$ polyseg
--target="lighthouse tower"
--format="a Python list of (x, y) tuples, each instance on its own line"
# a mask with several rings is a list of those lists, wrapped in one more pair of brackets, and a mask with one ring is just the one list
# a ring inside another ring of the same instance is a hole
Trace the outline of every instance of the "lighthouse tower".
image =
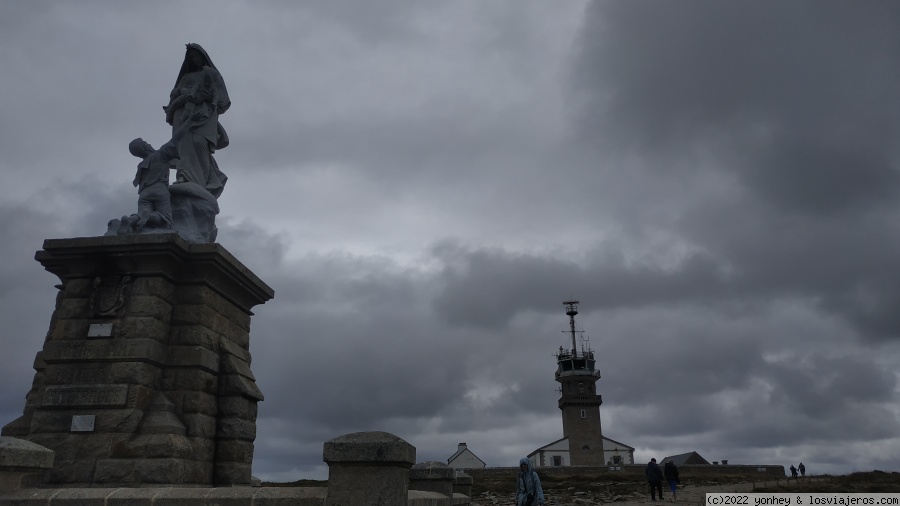
[(595, 370), (595, 361), (593, 352), (588, 346), (584, 346), (579, 350), (576, 341), (576, 335), (582, 332), (576, 330), (575, 321), (579, 300), (570, 300), (564, 302), (569, 320), (569, 333), (571, 337), (571, 350), (566, 350), (561, 346), (556, 356), (558, 368), (555, 374), (555, 380), (560, 383), (560, 396), (558, 406), (562, 413), (563, 436), (568, 439), (570, 466), (604, 466), (603, 439), (599, 411), (599, 407), (602, 403), (602, 397), (596, 393), (596, 383), (600, 376), (599, 372)]

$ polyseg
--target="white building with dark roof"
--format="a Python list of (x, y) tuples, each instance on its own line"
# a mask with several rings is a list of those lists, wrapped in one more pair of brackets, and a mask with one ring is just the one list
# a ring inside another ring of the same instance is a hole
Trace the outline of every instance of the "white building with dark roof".
[[(564, 437), (537, 449), (527, 456), (531, 460), (534, 467), (548, 467), (571, 466), (571, 459), (569, 451), (569, 438)], [(603, 447), (603, 456), (605, 465), (614, 466), (628, 464), (634, 464), (634, 448), (606, 437), (602, 437)]]
[(486, 463), (469, 450), (466, 443), (458, 443), (458, 450), (452, 456), (448, 458), (448, 466), (455, 469), (478, 469), (486, 467)]

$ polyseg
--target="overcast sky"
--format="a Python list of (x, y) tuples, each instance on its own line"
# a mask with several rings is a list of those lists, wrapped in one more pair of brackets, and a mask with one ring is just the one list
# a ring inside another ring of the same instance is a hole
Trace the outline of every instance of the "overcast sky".
[(0, 1), (0, 340), (0, 424), (20, 416), (51, 315), (58, 280), (32, 259), (44, 239), (102, 235), (109, 219), (133, 212), (137, 204), (128, 141), (139, 136), (158, 146), (171, 135), (163, 111), (189, 42), (201, 43), (225, 79), (233, 106), (220, 119), (232, 141), (216, 158), (229, 180), (220, 199), (218, 242), (275, 289), (275, 299), (254, 309), (251, 336), (254, 374), (267, 400), (260, 404), (253, 474), (267, 481), (325, 477), (322, 442), (353, 431), (388, 431), (416, 446), (418, 461), (446, 461), (462, 441), (490, 466), (515, 466), (519, 458), (562, 436), (553, 352), (567, 343), (564, 299), (580, 299), (579, 323), (598, 357), (603, 435), (634, 447), (637, 462), (690, 451), (735, 464), (805, 464), (811, 473), (898, 469), (900, 410), (900, 4), (888, 1), (506, 1), (136, 2)]

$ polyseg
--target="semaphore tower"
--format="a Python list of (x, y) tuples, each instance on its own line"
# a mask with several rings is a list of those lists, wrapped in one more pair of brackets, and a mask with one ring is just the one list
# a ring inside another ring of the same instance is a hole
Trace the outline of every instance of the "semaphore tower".
[(599, 372), (595, 370), (595, 361), (593, 351), (584, 344), (579, 352), (575, 336), (583, 331), (576, 330), (575, 321), (579, 300), (570, 300), (564, 302), (569, 320), (569, 333), (571, 337), (572, 349), (566, 350), (561, 346), (556, 356), (558, 366), (554, 379), (560, 383), (560, 395), (558, 406), (562, 413), (563, 431), (564, 438), (568, 438), (570, 466), (601, 466), (605, 464), (599, 407), (602, 403), (602, 397), (596, 393), (596, 383), (600, 376)]

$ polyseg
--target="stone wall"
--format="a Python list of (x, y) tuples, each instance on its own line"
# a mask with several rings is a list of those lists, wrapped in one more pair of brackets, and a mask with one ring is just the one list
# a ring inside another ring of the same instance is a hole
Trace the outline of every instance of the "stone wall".
[(163, 505), (172, 506), (220, 506), (224, 504), (254, 506), (325, 506), (325, 489), (312, 487), (304, 488), (272, 487), (245, 487), (195, 488), (160, 487), (156, 488), (79, 488), (57, 489), (26, 489), (0, 493), (3, 504), (19, 506), (52, 506), (56, 505), (103, 506)]
[[(784, 466), (780, 465), (687, 465), (678, 467), (680, 478), (707, 478), (724, 475), (745, 477), (748, 481), (764, 479), (785, 478)], [(544, 467), (535, 469), (540, 476), (552, 476), (561, 478), (575, 475), (586, 476), (605, 476), (617, 474), (622, 475), (643, 477), (646, 465), (627, 465), (619, 466), (619, 470), (612, 470), (608, 467), (572, 467), (568, 466), (556, 467)], [(519, 469), (511, 467), (501, 468), (470, 469), (466, 471), (476, 482), (481, 479), (492, 480), (504, 477), (514, 477)]]

